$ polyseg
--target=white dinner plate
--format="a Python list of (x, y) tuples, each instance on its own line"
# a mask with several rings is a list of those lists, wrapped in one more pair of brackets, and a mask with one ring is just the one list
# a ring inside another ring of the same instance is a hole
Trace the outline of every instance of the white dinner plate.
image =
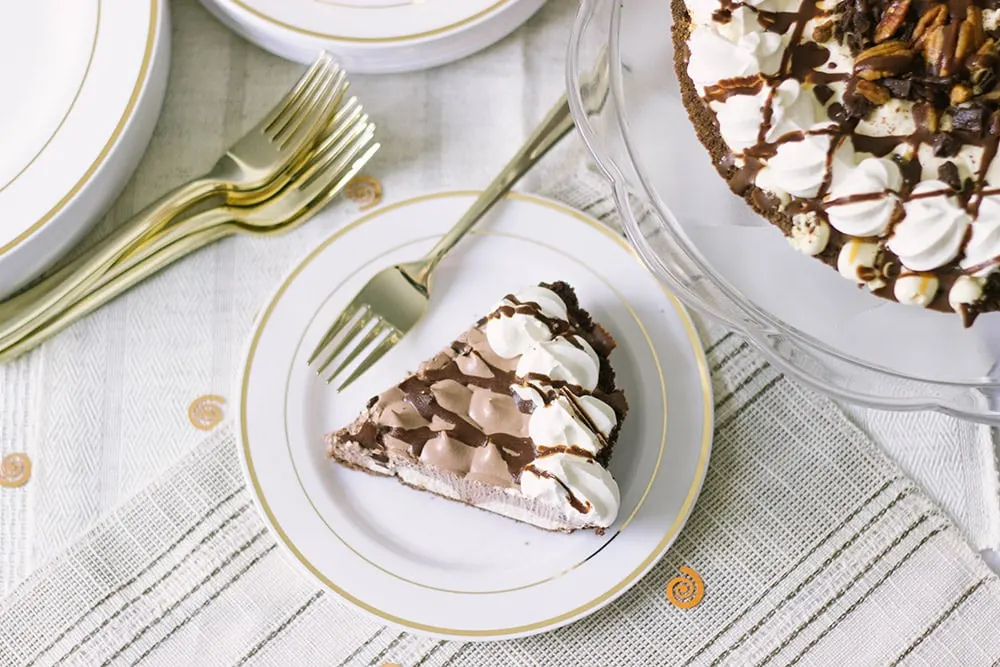
[[(512, 194), (438, 267), (430, 312), (400, 344), (341, 395), (324, 383), (306, 363), (307, 356), (336, 315), (376, 270), (424, 254), (473, 202), (473, 192), (431, 194), (379, 209), (333, 234), (290, 273), (260, 316), (249, 346), (241, 382), (240, 429), (244, 469), (264, 517), (291, 557), (331, 590), (387, 623), (434, 636), (472, 640), (510, 638), (549, 630), (590, 614), (626, 591), (660, 559), (687, 520), (700, 489), (709, 459), (713, 413), (709, 375), (703, 352), (689, 316), (643, 267), (621, 239), (594, 220), (550, 200)], [(526, 285), (563, 279), (575, 287), (582, 304), (619, 342), (611, 361), (631, 407), (610, 465), (623, 493), (619, 520), (605, 532), (552, 533), (343, 467), (325, 457), (323, 435), (352, 421), (370, 397), (394, 384), (491, 309), (502, 296)]]
[(320, 50), (331, 52), (350, 73), (386, 73), (419, 70), (458, 60), (487, 47), (506, 36), (531, 16), (544, 4), (544, 0), (341, 0), (201, 0), (205, 7), (230, 28), (257, 45), (282, 57), (305, 63), (311, 62)]
[(166, 0), (33, 0), (5, 3), (0, 24), (0, 84), (4, 103), (0, 108), (0, 297), (20, 286), (72, 244), (116, 196), (135, 167), (150, 138), (163, 99), (169, 62), (169, 27)]

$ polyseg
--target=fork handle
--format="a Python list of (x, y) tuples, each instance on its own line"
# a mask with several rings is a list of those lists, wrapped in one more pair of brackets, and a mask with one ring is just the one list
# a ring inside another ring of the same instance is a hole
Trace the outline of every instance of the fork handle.
[(560, 140), (575, 126), (565, 94), (551, 110), (517, 153), (473, 203), (452, 229), (447, 232), (425, 257), (413, 267), (411, 277), (426, 289), (431, 274), (441, 260), (510, 189), (534, 165)]
[(28, 326), (63, 301), (72, 298), (92, 283), (115, 262), (136, 247), (138, 243), (161, 229), (183, 210), (221, 191), (224, 186), (215, 179), (200, 178), (188, 182), (171, 191), (144, 209), (123, 226), (98, 243), (94, 250), (0, 304), (0, 340), (20, 333)]
[(170, 243), (164, 244), (150, 256), (138, 261), (115, 277), (90, 291), (71, 305), (40, 324), (36, 321), (31, 331), (21, 332), (14, 338), (0, 340), (0, 363), (6, 363), (39, 345), (83, 317), (112, 300), (138, 283), (143, 281), (167, 266), (203, 247), (239, 232), (240, 228), (235, 225), (219, 224), (182, 237)]

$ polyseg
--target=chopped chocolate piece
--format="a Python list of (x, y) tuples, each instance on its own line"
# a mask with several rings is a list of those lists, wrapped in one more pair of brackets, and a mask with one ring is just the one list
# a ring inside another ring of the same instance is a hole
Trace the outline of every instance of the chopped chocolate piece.
[(818, 84), (813, 90), (814, 95), (821, 104), (825, 105), (833, 96), (833, 90), (828, 86), (824, 84)]
[(933, 153), (936, 157), (952, 157), (956, 155), (961, 147), (962, 143), (952, 135), (946, 132), (940, 132), (935, 134), (932, 141)]
[(833, 121), (844, 125), (850, 118), (842, 103), (836, 102), (831, 104), (827, 110), (828, 114)]
[(985, 108), (981, 104), (974, 103), (958, 107), (953, 113), (952, 120), (954, 128), (971, 132), (981, 136), (983, 132), (986, 112)]
[(908, 79), (890, 78), (886, 78), (879, 81), (883, 86), (889, 90), (893, 97), (900, 99), (906, 99), (910, 97), (913, 86), (912, 81)]
[(962, 188), (962, 184), (957, 167), (954, 162), (948, 161), (938, 167), (938, 178), (943, 182), (950, 186), (954, 190), (959, 192)]
[(989, 134), (995, 136), (1000, 135), (1000, 111), (994, 111), (989, 118)]

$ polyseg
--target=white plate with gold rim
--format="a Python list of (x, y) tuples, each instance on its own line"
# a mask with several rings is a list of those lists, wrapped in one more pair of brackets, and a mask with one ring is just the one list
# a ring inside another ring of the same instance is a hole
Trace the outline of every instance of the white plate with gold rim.
[[(346, 600), (386, 622), (420, 633), (467, 640), (503, 639), (549, 630), (590, 614), (626, 591), (662, 557), (690, 515), (708, 465), (712, 432), (711, 387), (705, 358), (690, 318), (676, 300), (662, 290), (619, 237), (585, 215), (548, 200), (513, 193), (439, 265), (430, 312), (402, 342), (341, 395), (324, 383), (306, 363), (307, 356), (337, 313), (378, 269), (425, 253), (473, 201), (474, 193), (454, 192), (426, 196), (383, 207), (338, 231), (309, 255), (287, 277), (258, 318), (242, 371), (239, 426), (244, 469), (266, 521), (294, 561)], [(505, 294), (529, 284), (563, 279), (575, 287), (582, 304), (619, 342), (611, 359), (631, 407), (610, 465), (623, 493), (619, 519), (604, 535), (551, 533), (403, 486), (395, 481), (343, 468), (326, 457), (323, 435), (352, 421), (370, 397), (393, 384), (488, 311)]]
[(36, 0), (5, 4), (0, 25), (0, 79), (5, 101), (0, 111), (0, 298), (24, 284), (72, 245), (121, 190), (146, 148), (162, 104), (169, 66), (169, 14), (166, 0)]
[(544, 0), (349, 0), (201, 0), (203, 5), (221, 21), (248, 40), (281, 57), (305, 63), (311, 62), (318, 51), (327, 50), (351, 73), (393, 73), (425, 69), (457, 60), (483, 49), (506, 36), (530, 17), (544, 4)]

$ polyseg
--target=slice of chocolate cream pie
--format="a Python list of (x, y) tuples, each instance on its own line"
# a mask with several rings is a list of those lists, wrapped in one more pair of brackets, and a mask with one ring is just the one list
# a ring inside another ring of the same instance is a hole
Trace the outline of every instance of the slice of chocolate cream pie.
[(619, 487), (607, 467), (628, 407), (623, 392), (617, 388), (609, 356), (617, 343), (579, 304), (574, 290), (564, 282), (529, 287), (504, 298), (493, 311), (397, 385), (372, 398), (360, 416), (348, 426), (327, 436), (328, 455), (345, 465), (380, 475), (397, 476), (401, 483), (549, 530), (567, 532), (579, 529), (604, 530), (616, 520), (620, 503)]

